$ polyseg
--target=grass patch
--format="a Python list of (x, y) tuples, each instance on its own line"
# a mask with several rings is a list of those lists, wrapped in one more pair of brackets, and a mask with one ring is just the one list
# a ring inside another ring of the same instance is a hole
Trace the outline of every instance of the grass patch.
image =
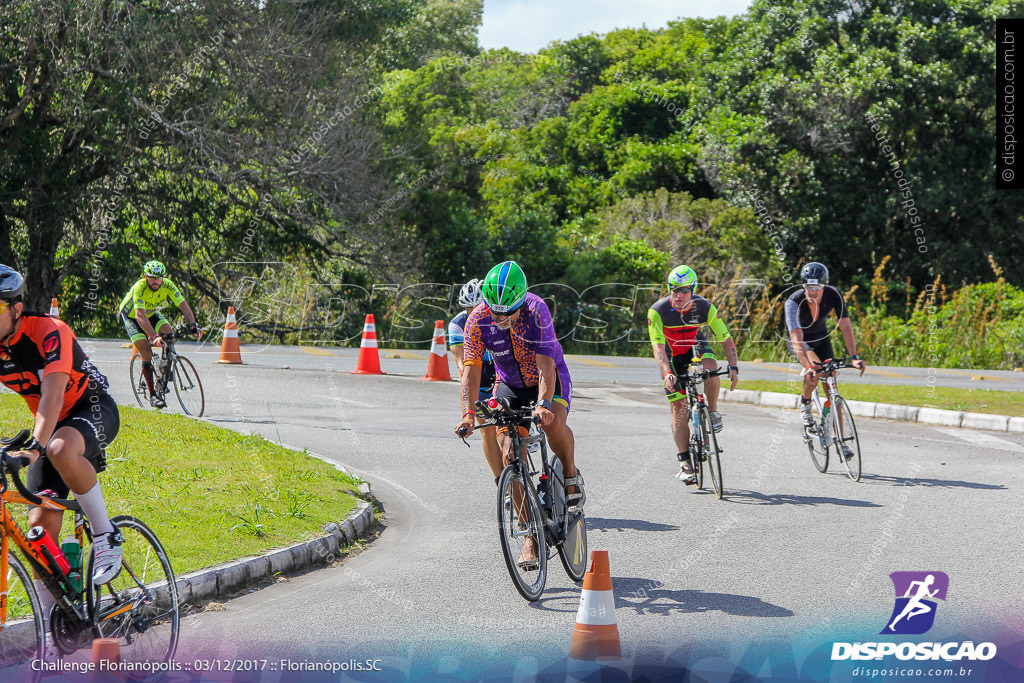
[[(341, 521), (355, 505), (358, 480), (317, 459), (281, 447), (257, 435), (247, 435), (181, 416), (120, 406), (121, 430), (107, 451), (108, 469), (99, 475), (110, 515), (134, 515), (153, 529), (167, 550), (176, 573), (180, 574), (241, 557), (255, 555), (320, 535), (323, 524)], [(31, 416), (22, 398), (12, 395), (0, 395), (0, 434), (12, 435), (31, 424)], [(71, 534), (72, 515), (65, 515), (64, 537)], [(25, 528), (23, 512), (17, 511), (19, 522)]]
[[(849, 400), (853, 400), (935, 408), (960, 411), (1017, 416), (1024, 416), (1024, 394), (1006, 391), (899, 385), (875, 385), (844, 383), (840, 382), (840, 393)], [(790, 383), (784, 381), (755, 380), (742, 382), (738, 389), (792, 393), (799, 391), (800, 384), (796, 382)]]

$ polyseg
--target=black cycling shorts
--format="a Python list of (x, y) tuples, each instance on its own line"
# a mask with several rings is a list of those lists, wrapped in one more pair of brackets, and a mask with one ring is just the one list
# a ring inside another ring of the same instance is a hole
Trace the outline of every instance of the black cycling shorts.
[[(114, 439), (119, 431), (120, 421), (117, 406), (112, 397), (105, 394), (95, 396), (76, 405), (70, 414), (56, 425), (55, 432), (63, 427), (71, 427), (81, 434), (85, 442), (85, 451), (83, 455), (93, 466), (97, 473), (102, 472), (106, 467), (105, 449)], [(53, 491), (57, 498), (67, 498), (70, 490), (56, 469), (47, 457), (43, 456), (35, 461), (27, 470), (25, 482), (28, 489), (34, 493), (46, 490)]]
[[(835, 358), (831, 342), (829, 337), (823, 337), (825, 338), (813, 341), (805, 341), (804, 343), (818, 356), (819, 360), (823, 362), (829, 359)], [(787, 347), (792, 355), (799, 361), (799, 358), (795, 352), (791, 340), (787, 340)]]
[[(531, 387), (515, 388), (498, 381), (495, 386), (494, 393), (495, 398), (506, 398), (513, 410), (519, 410), (527, 407), (537, 401), (539, 392), (539, 385)], [(561, 378), (556, 374), (555, 390), (552, 401), (564, 405), (568, 409), (567, 401), (562, 396)]]
[[(122, 322), (129, 336), (131, 342), (133, 343), (147, 339), (146, 335), (133, 315), (122, 312), (121, 315)], [(165, 324), (170, 326), (169, 322), (159, 311), (147, 317), (154, 330), (159, 334), (160, 328)]]

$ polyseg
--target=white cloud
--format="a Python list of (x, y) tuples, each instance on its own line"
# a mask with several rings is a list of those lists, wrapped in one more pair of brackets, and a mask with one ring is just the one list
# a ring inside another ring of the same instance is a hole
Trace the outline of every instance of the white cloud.
[(557, 0), (485, 0), (482, 26), (479, 37), (481, 47), (488, 48), (508, 47), (521, 52), (533, 53), (554, 40), (567, 40), (582, 34), (605, 33), (618, 28), (646, 26), (653, 29), (664, 27), (668, 21), (686, 17), (707, 17), (739, 14), (747, 9), (750, 0), (627, 0), (595, 0), (580, 2)]

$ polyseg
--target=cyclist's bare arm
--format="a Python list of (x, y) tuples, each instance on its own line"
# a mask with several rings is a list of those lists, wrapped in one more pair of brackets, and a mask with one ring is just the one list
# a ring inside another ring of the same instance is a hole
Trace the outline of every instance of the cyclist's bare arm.
[[(738, 367), (738, 356), (735, 341), (730, 337), (721, 342), (721, 343), (726, 354), (728, 365), (734, 367)], [(734, 390), (738, 382), (738, 375), (736, 371), (730, 370), (729, 375), (731, 382), (730, 390)]]
[[(557, 372), (553, 358), (540, 354), (536, 354), (535, 359), (539, 374), (538, 393), (538, 402), (543, 400), (552, 401), (556, 384)], [(540, 416), (542, 426), (548, 426), (555, 418), (551, 411), (538, 405), (534, 410), (534, 414)]]
[(794, 329), (789, 332), (791, 344), (796, 353), (801, 365), (805, 368), (814, 368), (814, 362), (821, 362), (816, 353), (811, 350), (804, 342), (804, 335), (802, 329)]
[(461, 402), (463, 415), (460, 422), (456, 427), (455, 433), (459, 434), (460, 429), (465, 428), (465, 435), (467, 436), (472, 433), (474, 427), (475, 401), (479, 394), (482, 369), (480, 365), (464, 365), (461, 375)]
[[(847, 350), (850, 355), (857, 355), (856, 346), (851, 322), (847, 316), (839, 320), (839, 328), (843, 336), (844, 342)], [(866, 368), (866, 363), (860, 359), (852, 361), (852, 364), (860, 370), (860, 374), (863, 375)]]
[(463, 345), (461, 344), (451, 345), (451, 351), (455, 359), (457, 367), (457, 372), (461, 379), (464, 370), (463, 359)]
[[(190, 307), (186, 301), (183, 301), (178, 307), (182, 313), (189, 324), (196, 327), (196, 321), (192, 311)], [(197, 340), (201, 335), (201, 331), (196, 336)]]
[(654, 343), (652, 346), (653, 356), (658, 365), (663, 378), (663, 382), (666, 388), (671, 390), (675, 383), (676, 378), (671, 367), (666, 351), (666, 344)]
[[(45, 447), (51, 438), (58, 422), (63, 402), (65, 389), (70, 379), (70, 374), (62, 372), (54, 372), (44, 377), (41, 382), (41, 397), (37, 408), (32, 436)], [(34, 450), (21, 452), (20, 454), (28, 457), (33, 463), (41, 454)]]

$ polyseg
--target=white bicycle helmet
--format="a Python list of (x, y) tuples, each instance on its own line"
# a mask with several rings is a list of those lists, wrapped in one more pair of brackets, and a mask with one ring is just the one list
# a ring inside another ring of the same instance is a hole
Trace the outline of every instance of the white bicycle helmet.
[(474, 278), (461, 287), (458, 300), (459, 307), (470, 308), (477, 306), (484, 301), (482, 289), (482, 280)]

